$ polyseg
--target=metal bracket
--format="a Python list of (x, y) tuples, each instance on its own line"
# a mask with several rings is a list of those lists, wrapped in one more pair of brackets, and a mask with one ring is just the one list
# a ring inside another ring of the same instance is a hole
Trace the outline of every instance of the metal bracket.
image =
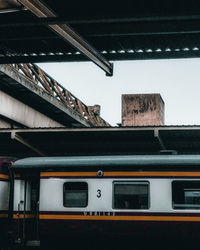
[(162, 139), (160, 136), (159, 131), (158, 129), (154, 129), (154, 138), (155, 136), (158, 140), (162, 150), (166, 150), (166, 148)]
[(11, 139), (15, 140), (21, 143), (32, 150), (33, 151), (37, 153), (38, 155), (42, 156), (46, 156), (48, 155), (44, 153), (33, 146), (28, 142), (21, 137), (21, 136), (16, 133), (17, 132), (12, 131), (11, 134)]

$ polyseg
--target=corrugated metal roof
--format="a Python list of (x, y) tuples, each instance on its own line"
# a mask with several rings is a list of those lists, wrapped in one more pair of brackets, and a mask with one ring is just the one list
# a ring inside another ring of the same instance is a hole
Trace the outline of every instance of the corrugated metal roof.
[[(199, 57), (200, 53), (199, 41), (200, 37), (199, 28), (199, 14), (200, 4), (198, 0), (187, 1), (175, 0), (162, 1), (156, 0), (153, 1), (145, 0), (130, 1), (126, 0), (123, 3), (112, 0), (108, 1), (102, 0), (99, 5), (96, 1), (83, 1), (43, 0), (58, 16), (57, 23), (67, 23), (73, 28), (109, 60), (125, 60), (167, 58)], [(1, 51), (0, 63), (18, 62), (61, 61), (78, 61), (87, 60), (87, 58), (79, 53), (74, 48), (53, 32), (47, 28), (47, 20), (37, 20), (34, 15), (25, 10), (17, 12), (0, 14)], [(7, 56), (7, 51), (11, 52), (10, 56)], [(50, 23), (56, 23), (52, 19)]]

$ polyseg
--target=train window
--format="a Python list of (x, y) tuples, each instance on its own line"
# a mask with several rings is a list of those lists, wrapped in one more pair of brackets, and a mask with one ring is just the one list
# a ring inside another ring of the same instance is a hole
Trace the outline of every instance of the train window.
[(116, 209), (148, 209), (149, 207), (149, 182), (145, 181), (143, 182), (113, 182), (114, 191), (113, 204), (113, 208)]
[(200, 181), (173, 181), (172, 184), (172, 203), (173, 209), (200, 209)]
[(63, 205), (66, 207), (86, 207), (88, 203), (88, 184), (85, 182), (67, 182), (65, 183), (64, 184), (63, 201)]

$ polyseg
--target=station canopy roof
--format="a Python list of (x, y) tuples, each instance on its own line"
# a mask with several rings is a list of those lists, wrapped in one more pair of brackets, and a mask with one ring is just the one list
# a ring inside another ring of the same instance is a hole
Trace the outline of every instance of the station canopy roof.
[[(76, 48), (68, 43), (59, 35), (47, 26), (50, 25), (61, 25), (66, 24), (71, 27), (108, 60), (114, 60), (172, 58), (199, 57), (200, 53), (200, 31), (199, 27), (200, 15), (200, 4), (199, 0), (192, 0), (188, 1), (178, 0), (170, 0), (166, 1), (154, 0), (132, 0), (116, 1), (112, 0), (106, 1), (89, 1), (43, 0), (42, 2), (57, 15), (53, 17), (43, 17), (38, 18), (33, 12), (26, 8), (19, 7), (18, 11), (0, 11), (0, 63), (60, 61), (76, 61), (89, 60), (86, 56), (80, 54)], [(39, 2), (35, 1), (19, 0), (18, 3), (31, 2)], [(14, 0), (10, 0), (6, 2), (18, 2)]]
[(169, 153), (165, 150), (172, 150), (172, 153), (185, 154), (200, 154), (200, 126), (163, 126), (159, 127), (122, 127), (100, 128), (75, 128), (71, 129), (67, 128), (21, 129), (0, 129), (0, 148), (1, 156), (11, 156), (19, 158), (23, 158), (33, 156), (64, 156), (115, 155), (125, 155), (158, 154), (162, 151), (162, 153)]

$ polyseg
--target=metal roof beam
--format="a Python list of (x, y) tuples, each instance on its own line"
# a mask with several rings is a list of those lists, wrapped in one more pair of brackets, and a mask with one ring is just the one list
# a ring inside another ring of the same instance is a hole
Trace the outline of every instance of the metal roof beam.
[(32, 150), (32, 151), (36, 152), (39, 156), (47, 156), (47, 154), (43, 153), (43, 152), (36, 148), (27, 141), (22, 137), (15, 132), (11, 132), (11, 139), (15, 140), (21, 143)]
[(18, 11), (25, 10), (25, 8), (19, 4), (17, 0), (1, 0), (0, 3), (0, 13), (7, 13), (14, 12)]
[(0, 27), (22, 27), (39, 26), (44, 25), (65, 24), (113, 24), (120, 23), (118, 24), (125, 23), (134, 23), (149, 22), (153, 23), (158, 22), (158, 23), (163, 22), (172, 22), (195, 21), (199, 21), (200, 19), (200, 15), (189, 15), (187, 16), (170, 16), (164, 17), (160, 16), (150, 17), (131, 17), (123, 18), (125, 17), (119, 18), (105, 18), (101, 19), (95, 18), (97, 19), (69, 19), (65, 17), (42, 17), (38, 20), (23, 22), (19, 19), (9, 21), (0, 23)]
[(94, 19), (78, 19), (80, 20), (74, 19), (69, 19), (61, 17), (50, 17), (42, 18), (42, 17), (38, 20), (30, 21), (25, 23), (20, 20), (15, 19), (15, 22), (11, 21), (9, 21), (5, 23), (0, 23), (0, 27), (14, 27), (18, 26), (23, 27), (47, 25), (62, 24), (73, 24), (77, 25), (86, 24), (121, 24), (126, 23), (124, 24), (135, 23), (158, 23), (177, 22), (181, 23), (188, 21), (199, 21), (200, 19), (200, 15), (195, 15), (197, 16), (190, 16), (170, 17), (159, 17), (145, 18), (139, 17), (141, 18), (114, 18)]
[[(55, 25), (48, 25), (49, 29), (50, 28), (70, 44), (81, 52), (91, 60), (102, 69), (105, 71), (107, 76), (112, 76), (113, 72), (113, 64), (108, 61), (95, 49), (79, 35), (70, 27), (66, 24), (60, 25), (53, 24)], [(52, 17), (56, 17), (56, 15), (46, 6), (39, 0), (38, 1), (28, 0), (19, 0), (20, 3), (24, 5), (24, 6), (38, 17), (44, 17), (42, 18)]]

